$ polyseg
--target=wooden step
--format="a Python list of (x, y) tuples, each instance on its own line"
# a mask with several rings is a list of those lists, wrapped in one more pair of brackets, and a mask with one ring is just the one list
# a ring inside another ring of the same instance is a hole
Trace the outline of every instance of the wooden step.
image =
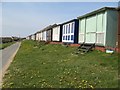
[(92, 48), (87, 46), (82, 46), (81, 48), (83, 49), (87, 49)]
[(94, 49), (95, 45), (96, 44), (83, 44), (85, 43), (81, 44), (81, 47), (80, 45), (76, 51), (78, 55), (79, 52), (83, 53), (86, 53), (92, 50), (93, 47)]
[(86, 49), (79, 49), (79, 51), (88, 52), (90, 50)]

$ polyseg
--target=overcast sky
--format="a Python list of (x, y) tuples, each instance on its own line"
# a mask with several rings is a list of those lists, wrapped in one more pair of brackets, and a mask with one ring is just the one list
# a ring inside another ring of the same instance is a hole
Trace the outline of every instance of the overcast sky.
[[(44, 3), (40, 2), (21, 2), (5, 2), (3, 3), (2, 4), (2, 36), (19, 36), (24, 37), (34, 33), (38, 31), (51, 24), (58, 23), (62, 23), (69, 20), (76, 18), (79, 16), (83, 15), (94, 10), (107, 6), (108, 7), (117, 7), (118, 5), (118, 3), (116, 2), (84, 2), (73, 2), (75, 3), (65, 2), (62, 3), (58, 2), (49, 2)], [(1, 7), (1, 3), (0, 5)], [(0, 24), (1, 26), (1, 22)]]

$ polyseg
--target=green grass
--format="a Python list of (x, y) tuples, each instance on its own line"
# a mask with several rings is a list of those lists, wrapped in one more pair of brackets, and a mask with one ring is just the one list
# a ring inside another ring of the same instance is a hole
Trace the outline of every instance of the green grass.
[(118, 56), (116, 53), (112, 54), (107, 54), (103, 52), (97, 51), (93, 51), (89, 53), (82, 55), (78, 55), (74, 54), (76, 47), (67, 47), (60, 45), (53, 45), (41, 43), (42, 44), (37, 43), (33, 41), (23, 41), (19, 51), (16, 56), (14, 60), (7, 71), (4, 78), (3, 79), (3, 88), (35, 88), (33, 87), (42, 88), (117, 88), (118, 86)]
[(9, 43), (4, 43), (0, 44), (0, 50), (5, 48), (13, 44), (15, 42), (7, 42)]

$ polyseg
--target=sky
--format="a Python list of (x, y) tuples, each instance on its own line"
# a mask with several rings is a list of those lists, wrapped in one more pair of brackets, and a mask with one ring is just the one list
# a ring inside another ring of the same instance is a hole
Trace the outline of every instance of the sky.
[(12, 36), (25, 37), (36, 32), (41, 30), (47, 26), (51, 24), (57, 23), (57, 24), (65, 22), (78, 17), (79, 16), (81, 16), (94, 10), (96, 10), (103, 7), (117, 7), (118, 5), (118, 3), (116, 2), (5, 2), (1, 4), (0, 5), (0, 12), (1, 12), (1, 6), (2, 8), (2, 16), (1, 14), (0, 15), (3, 18), (0, 18), (1, 21), (2, 19), (2, 22), (0, 22), (0, 28), (2, 25), (2, 36)]

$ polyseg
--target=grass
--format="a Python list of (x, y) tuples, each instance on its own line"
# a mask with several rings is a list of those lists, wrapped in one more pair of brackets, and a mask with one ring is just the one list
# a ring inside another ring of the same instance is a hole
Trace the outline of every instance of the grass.
[(67, 47), (60, 45), (53, 45), (41, 43), (40, 44), (36, 42), (32, 41), (23, 41), (19, 51), (16, 56), (14, 60), (7, 71), (3, 79), (3, 83), (2, 87), (5, 88), (35, 88), (33, 87), (40, 88), (117, 88), (118, 86), (118, 56), (116, 53), (112, 54), (107, 54), (103, 52), (98, 51), (94, 51), (83, 55), (78, 55), (74, 54), (76, 47)]
[(4, 43), (0, 44), (0, 50), (5, 48), (13, 44), (15, 42), (7, 42), (9, 43)]

